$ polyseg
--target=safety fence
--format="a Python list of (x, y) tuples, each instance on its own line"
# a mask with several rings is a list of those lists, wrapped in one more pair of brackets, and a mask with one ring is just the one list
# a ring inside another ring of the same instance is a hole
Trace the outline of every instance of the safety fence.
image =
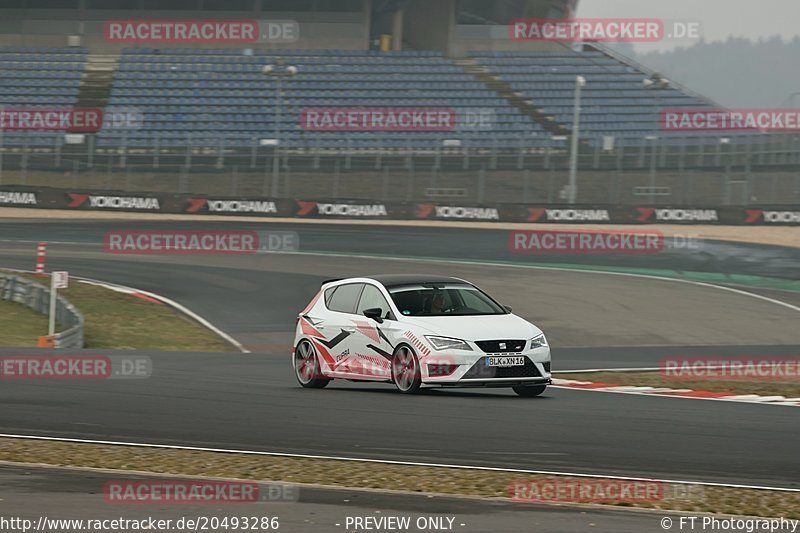
[[(206, 144), (193, 137), (183, 146), (158, 147), (74, 145), (42, 146), (0, 144), (0, 185), (189, 193), (215, 195), (257, 195), (288, 199), (296, 195), (340, 199), (356, 198), (389, 201), (423, 201), (456, 198), (473, 203), (529, 201), (555, 203), (566, 201), (570, 170), (570, 152), (564, 140), (545, 146), (527, 146), (522, 138), (518, 148), (490, 148), (452, 147), (434, 143), (431, 148), (348, 149), (345, 142), (340, 149), (283, 149), (255, 144), (250, 148), (226, 146), (223, 132)], [(750, 138), (673, 140), (619, 139), (612, 145), (582, 143), (577, 154), (577, 198), (580, 203), (647, 204), (669, 206), (800, 204), (800, 135), (774, 135)]]
[[(50, 289), (42, 285), (18, 276), (0, 273), (0, 297), (4, 300), (15, 302), (23, 305), (41, 314), (48, 315), (50, 303)], [(54, 348), (80, 349), (84, 347), (84, 317), (74, 306), (62, 297), (57, 296), (56, 305), (56, 323), (63, 329), (54, 335)]]

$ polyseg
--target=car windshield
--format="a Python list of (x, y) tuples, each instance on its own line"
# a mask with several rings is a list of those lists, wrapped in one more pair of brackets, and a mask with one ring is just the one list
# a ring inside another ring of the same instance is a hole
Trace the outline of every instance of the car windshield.
[(421, 285), (397, 287), (389, 290), (395, 304), (403, 316), (457, 316), (480, 315), (496, 315), (508, 313), (505, 309), (480, 290), (470, 285), (457, 285), (430, 286)]

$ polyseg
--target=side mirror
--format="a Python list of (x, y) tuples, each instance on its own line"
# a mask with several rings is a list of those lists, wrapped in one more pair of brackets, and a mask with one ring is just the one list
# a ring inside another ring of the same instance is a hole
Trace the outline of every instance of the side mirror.
[(381, 308), (371, 308), (363, 311), (363, 315), (374, 320), (379, 323), (383, 322), (382, 316), (383, 312)]
[(504, 309), (510, 313), (512, 312), (512, 307), (507, 305), (503, 305)]

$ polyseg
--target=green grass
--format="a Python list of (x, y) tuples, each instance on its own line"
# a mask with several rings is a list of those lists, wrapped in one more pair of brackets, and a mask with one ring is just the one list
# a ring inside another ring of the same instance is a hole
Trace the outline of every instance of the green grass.
[[(85, 348), (167, 351), (192, 351), (225, 352), (236, 351), (234, 347), (205, 328), (165, 305), (148, 301), (132, 295), (115, 292), (99, 286), (84, 284), (72, 279), (68, 289), (60, 290), (59, 294), (75, 306), (85, 317)], [(28, 345), (36, 345), (37, 336), (46, 334), (46, 317), (36, 314), (17, 304), (12, 304), (24, 310), (19, 319), (0, 319), (0, 332), (12, 331), (16, 337), (21, 332), (37, 331)], [(23, 274), (27, 278), (49, 287), (49, 277), (39, 277)], [(0, 333), (0, 345), (8, 345), (9, 341), (4, 333)], [(39, 328), (39, 321), (45, 326)]]
[(35, 347), (39, 336), (46, 335), (48, 331), (48, 320), (46, 316), (41, 315), (18, 303), (0, 300), (0, 346), (17, 347)]
[(745, 381), (699, 380), (667, 379), (658, 372), (592, 372), (590, 373), (555, 373), (556, 377), (560, 379), (606, 383), (611, 385), (660, 387), (715, 392), (730, 392), (737, 395), (755, 394), (766, 396), (781, 396), (793, 398), (800, 397), (800, 381), (761, 381), (749, 380)]

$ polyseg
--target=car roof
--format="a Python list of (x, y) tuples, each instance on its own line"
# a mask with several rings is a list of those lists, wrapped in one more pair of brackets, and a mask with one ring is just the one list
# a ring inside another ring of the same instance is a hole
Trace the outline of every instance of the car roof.
[(382, 274), (384, 275), (363, 276), (367, 279), (373, 280), (388, 288), (397, 286), (423, 284), (430, 284), (461, 283), (459, 284), (469, 283), (464, 280), (454, 277), (433, 275), (419, 274)]

